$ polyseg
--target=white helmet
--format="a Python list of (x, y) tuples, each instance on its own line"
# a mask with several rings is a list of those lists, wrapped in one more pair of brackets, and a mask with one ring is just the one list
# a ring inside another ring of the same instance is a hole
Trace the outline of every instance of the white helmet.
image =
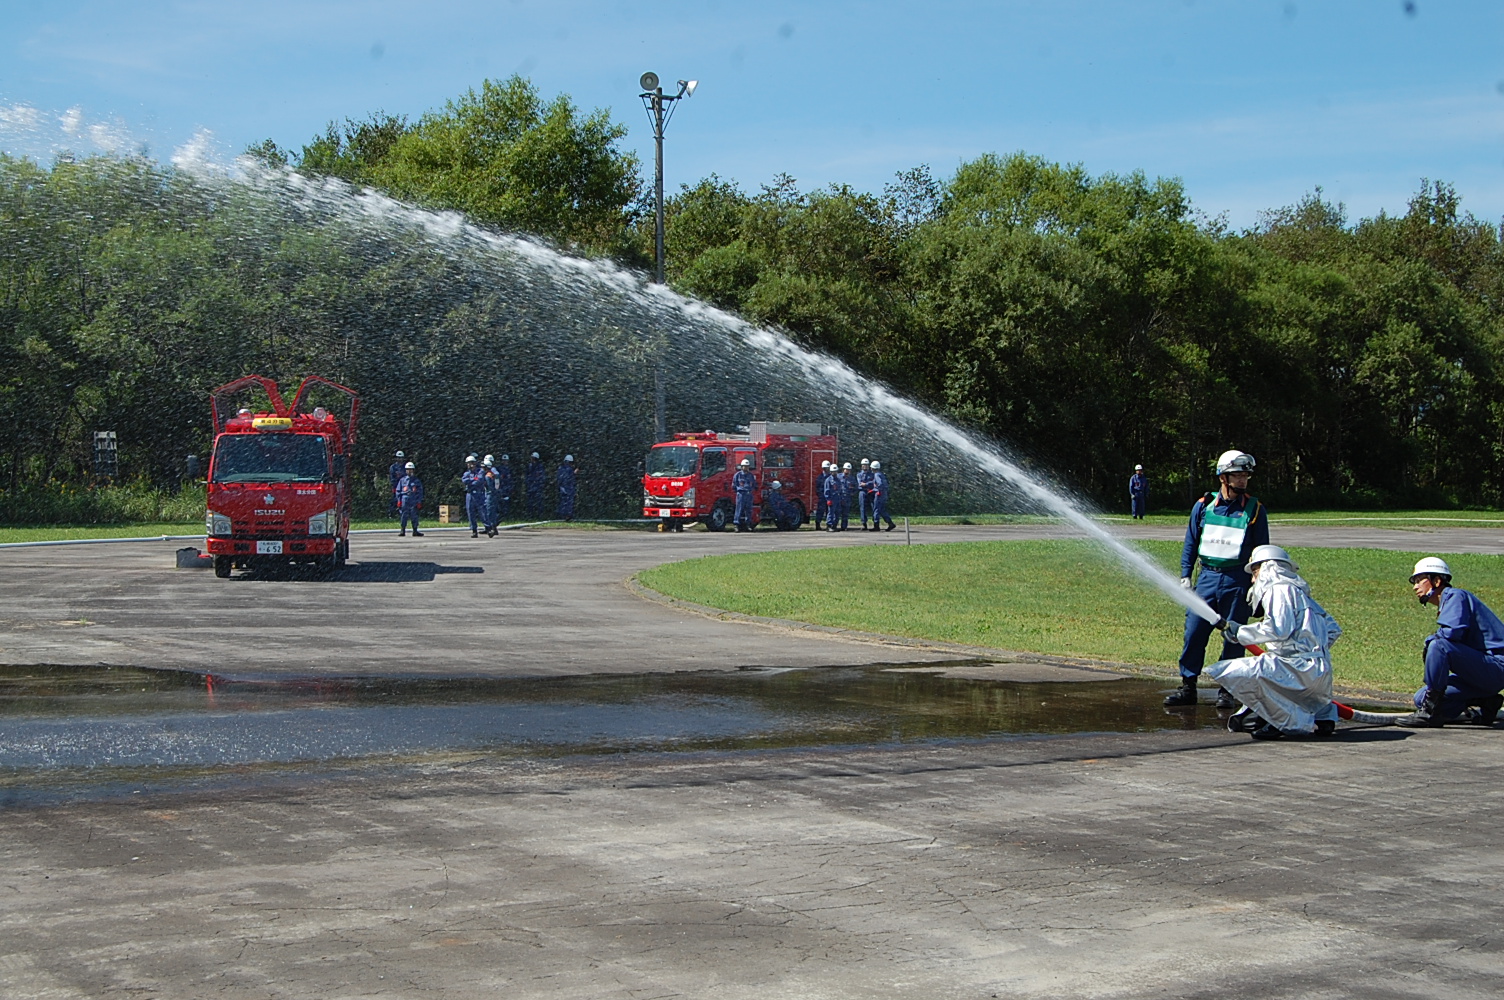
[(880, 470), (882, 464), (877, 460), (873, 460), (870, 466), (872, 470)]
[(774, 490), (781, 490), (781, 481), (775, 480), (770, 484), (770, 488)]
[(749, 459), (744, 458), (739, 461), (739, 467), (750, 467), (751, 463)]
[(541, 457), (537, 451), (532, 452), (530, 457), (533, 459), (538, 459)]
[(843, 470), (851, 470), (853, 467), (851, 462), (847, 462), (842, 465)]
[(870, 465), (870, 460), (866, 458), (862, 458), (860, 462), (861, 465), (866, 466)]
[(1409, 579), (1413, 583), (1419, 576), (1442, 576), (1449, 582), (1453, 574), (1447, 563), (1438, 557), (1424, 557), (1415, 564), (1414, 570)]
[(395, 458), (404, 458), (405, 456), (403, 450), (398, 450), (395, 454)]
[(1236, 450), (1229, 450), (1220, 455), (1216, 464), (1216, 474), (1220, 475), (1232, 472), (1252, 472), (1256, 464), (1252, 455)]
[(416, 467), (414, 462), (408, 461), (405, 465), (405, 469), (410, 470), (414, 470)]
[(1284, 563), (1293, 571), (1298, 571), (1298, 566), (1291, 558), (1286, 550), (1279, 546), (1271, 544), (1264, 544), (1256, 547), (1252, 552), (1244, 569), (1251, 574), (1256, 566), (1266, 561), (1275, 561)]
[(494, 460), (492, 456), (488, 455), (482, 460), (482, 465), (488, 468), (494, 467)]
[(509, 462), (509, 455), (503, 454), (501, 457), (501, 461), (505, 462)]
[(822, 461), (821, 466), (822, 470), (830, 467), (832, 463), (828, 461)]
[(1136, 472), (1137, 471), (1142, 471), (1144, 467), (1140, 464), (1136, 464), (1134, 468)]
[(574, 456), (571, 454), (566, 454), (564, 458), (564, 462), (570, 463), (574, 462)]

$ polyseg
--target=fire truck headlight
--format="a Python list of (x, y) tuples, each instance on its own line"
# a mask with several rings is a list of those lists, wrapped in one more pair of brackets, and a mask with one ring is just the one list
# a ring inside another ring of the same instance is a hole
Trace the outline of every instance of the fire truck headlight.
[(232, 526), (231, 519), (226, 515), (209, 511), (206, 515), (206, 534), (215, 537), (223, 537), (232, 535)]
[(313, 535), (327, 535), (332, 533), (336, 522), (337, 512), (331, 509), (310, 517), (308, 523), (308, 534)]
[(695, 502), (695, 488), (691, 488), (686, 490), (682, 496), (681, 502), (683, 506), (693, 506)]

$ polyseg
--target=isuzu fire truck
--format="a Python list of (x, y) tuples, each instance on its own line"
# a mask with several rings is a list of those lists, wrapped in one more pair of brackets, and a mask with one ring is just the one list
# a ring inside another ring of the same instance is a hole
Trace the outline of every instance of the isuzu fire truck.
[[(646, 455), (643, 517), (660, 519), (660, 530), (681, 531), (686, 523), (701, 521), (712, 531), (723, 531), (733, 523), (735, 502), (732, 478), (743, 459), (749, 460), (758, 484), (753, 496), (753, 523), (773, 521), (779, 530), (795, 530), (822, 506), (816, 491), (822, 461), (836, 461), (838, 445), (837, 435), (823, 433), (824, 428), (816, 423), (752, 421), (743, 433), (694, 432), (674, 434), (673, 439), (655, 444)], [(777, 480), (791, 513), (780, 520), (774, 517), (767, 498), (773, 481)]]
[[(315, 375), (303, 380), (290, 404), (285, 404), (273, 380), (252, 374), (217, 388), (210, 396), (215, 438), (208, 471), (206, 525), (206, 548), (218, 577), (229, 577), (233, 568), (309, 563), (325, 574), (344, 564), (348, 556), (350, 509), (349, 455), (355, 439), (360, 400), (352, 390)], [(270, 403), (271, 411), (231, 410), (229, 401), (235, 394), (252, 387), (261, 387)], [(322, 386), (347, 398), (349, 410), (343, 420), (322, 406), (311, 406), (310, 392)]]

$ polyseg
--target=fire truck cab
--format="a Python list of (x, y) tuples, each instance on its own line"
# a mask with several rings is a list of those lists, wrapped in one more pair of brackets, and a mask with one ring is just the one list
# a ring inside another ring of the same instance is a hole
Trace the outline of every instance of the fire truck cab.
[[(354, 442), (360, 400), (353, 391), (315, 375), (303, 380), (291, 404), (284, 403), (273, 380), (254, 374), (219, 387), (210, 395), (215, 437), (208, 473), (205, 546), (218, 577), (229, 577), (233, 568), (306, 563), (327, 574), (347, 560), (351, 501), (348, 458)], [(234, 394), (255, 386), (265, 391), (271, 411), (222, 409)], [(319, 385), (348, 397), (349, 411), (343, 419), (321, 406), (311, 406), (310, 391)]]
[[(732, 478), (743, 459), (749, 460), (758, 484), (753, 495), (753, 524), (768, 520), (780, 530), (796, 530), (821, 506), (816, 492), (821, 461), (836, 461), (838, 438), (816, 423), (753, 421), (739, 434), (711, 431), (679, 433), (649, 449), (645, 462), (643, 516), (660, 520), (660, 530), (681, 531), (686, 523), (701, 521), (712, 531), (723, 531), (733, 523), (735, 501)], [(780, 482), (785, 516), (778, 517), (769, 496), (774, 480)]]

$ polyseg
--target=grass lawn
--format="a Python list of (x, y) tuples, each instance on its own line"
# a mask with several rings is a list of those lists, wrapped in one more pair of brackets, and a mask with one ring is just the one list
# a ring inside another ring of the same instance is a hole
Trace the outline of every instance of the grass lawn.
[[(882, 633), (1042, 653), (1079, 656), (1170, 668), (1179, 656), (1184, 619), (1180, 608), (1128, 574), (1090, 542), (1064, 540), (954, 543), (718, 556), (665, 565), (640, 574), (642, 583), (664, 594), (727, 610)], [(1345, 633), (1333, 656), (1338, 684), (1395, 691), (1413, 690), (1420, 681), (1420, 640), (1434, 628), (1434, 609), (1417, 604), (1405, 580), (1419, 554), (1374, 549), (1291, 549), (1317, 600), (1337, 618)], [(1490, 605), (1504, 610), (1504, 559), (1495, 555), (1447, 555), (1459, 584), (1479, 594)], [(1142, 542), (1139, 546), (1178, 574), (1179, 542)]]

